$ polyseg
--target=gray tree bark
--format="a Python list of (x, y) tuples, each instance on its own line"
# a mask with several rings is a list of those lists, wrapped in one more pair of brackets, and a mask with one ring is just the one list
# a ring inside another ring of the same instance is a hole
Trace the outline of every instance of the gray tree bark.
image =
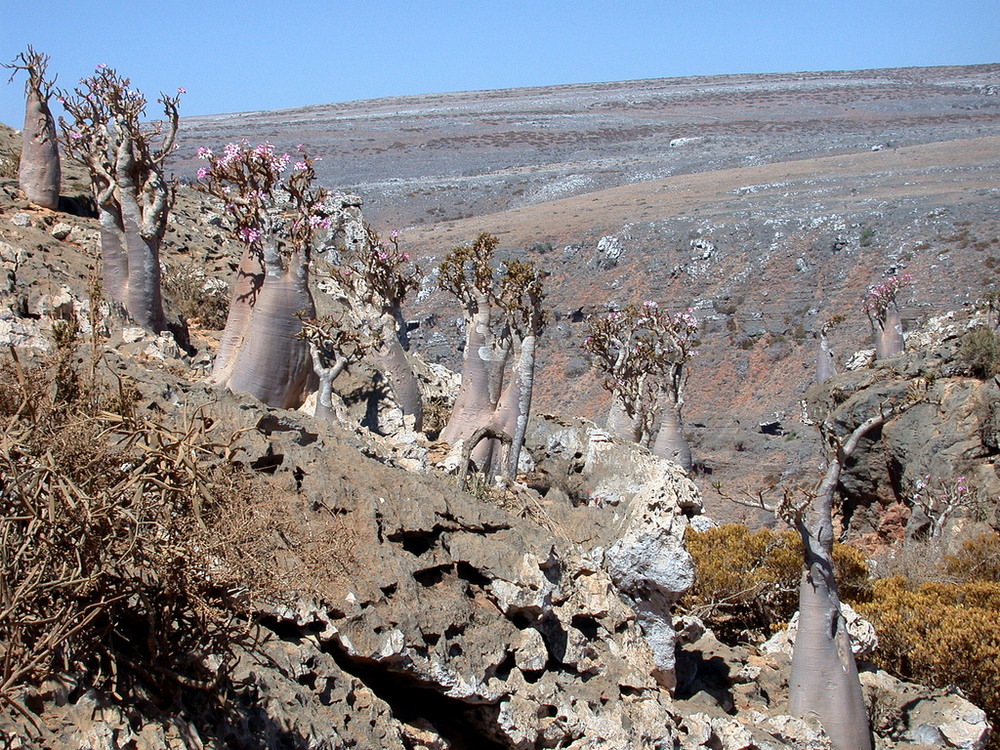
[(821, 332), (817, 354), (817, 366), (816, 377), (817, 383), (821, 383), (832, 377), (836, 374), (836, 364), (834, 354), (830, 347), (825, 334)]
[(58, 208), (61, 173), (61, 168), (54, 120), (48, 106), (47, 97), (37, 88), (29, 85), (27, 89), (26, 106), (19, 171), (19, 187), (24, 191), (29, 202), (54, 210)]
[(440, 440), (453, 444), (460, 440), (467, 440), (477, 428), (489, 422), (500, 395), (502, 374), (510, 349), (496, 346), (491, 330), (491, 314), (489, 300), (482, 295), (476, 311), (466, 322), (466, 341), (463, 357), (462, 380), (456, 402), (448, 421), (440, 436)]
[(612, 394), (612, 398), (605, 424), (607, 431), (614, 436), (633, 442), (639, 442), (641, 437), (640, 432), (635, 420), (630, 417), (616, 394)]
[(381, 321), (382, 335), (380, 344), (373, 353), (373, 362), (386, 379), (393, 394), (404, 416), (412, 418), (413, 422), (412, 429), (418, 432), (423, 429), (422, 396), (418, 381), (406, 356), (400, 334), (399, 316), (384, 312)]
[(529, 333), (520, 343), (518, 352), (512, 370), (512, 376), (500, 398), (493, 421), (497, 431), (510, 436), (512, 440), (505, 463), (498, 471), (511, 480), (516, 477), (531, 404), (537, 343), (537, 336)]
[(792, 668), (789, 684), (789, 712), (802, 717), (812, 714), (818, 717), (835, 750), (872, 750), (872, 741), (863, 695), (835, 581), (832, 557), (833, 539), (833, 499), (844, 463), (867, 433), (883, 424), (884, 416), (880, 414), (867, 420), (859, 426), (832, 459), (816, 496), (805, 511), (796, 517), (794, 524), (804, 546), (804, 562), (799, 594), (799, 625), (793, 651)]
[(662, 405), (660, 411), (659, 429), (651, 450), (654, 455), (672, 461), (682, 467), (686, 472), (690, 472), (693, 465), (690, 447), (683, 434), (680, 412), (680, 405), (667, 398)]
[(885, 319), (878, 324), (876, 332), (876, 359), (884, 359), (893, 357), (903, 353), (904, 349), (904, 342), (902, 322), (898, 308), (894, 302), (888, 305), (885, 314)]
[[(295, 253), (285, 269), (274, 243), (264, 246), (262, 261), (263, 280), (251, 304), (234, 296), (235, 315), (231, 314), (224, 333), (227, 361), (218, 361), (211, 380), (238, 393), (246, 393), (271, 406), (282, 408), (296, 408), (301, 404), (315, 379), (309, 343), (296, 337), (302, 327), (296, 313), (311, 317), (315, 315), (315, 307), (308, 286), (308, 262)], [(237, 283), (234, 295), (240, 294), (244, 285), (252, 282)], [(253, 264), (251, 259), (246, 265), (252, 270)], [(251, 279), (256, 275), (252, 273), (243, 278)], [(238, 308), (246, 304), (250, 310)]]

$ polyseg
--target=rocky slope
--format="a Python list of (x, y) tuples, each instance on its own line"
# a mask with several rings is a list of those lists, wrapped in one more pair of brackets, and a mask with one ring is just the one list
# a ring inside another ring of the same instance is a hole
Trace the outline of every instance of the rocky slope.
[[(1000, 262), (1000, 202), (996, 187), (1000, 131), (1000, 66), (981, 66), (656, 80), (402, 98), (186, 120), (176, 169), (193, 176), (195, 148), (241, 138), (268, 139), (288, 148), (302, 142), (322, 157), (323, 179), (361, 195), (368, 218), (381, 228), (404, 227), (401, 240), (432, 268), (447, 250), (487, 230), (499, 235), (503, 252), (535, 259), (552, 273), (546, 287), (554, 318), (541, 348), (542, 367), (535, 404), (539, 409), (602, 418), (608, 403), (579, 348), (587, 315), (607, 305), (652, 299), (671, 307), (693, 307), (704, 324), (701, 349), (692, 367), (684, 415), (700, 473), (695, 477), (715, 515), (733, 517), (709, 489), (718, 480), (731, 487), (753, 485), (817, 454), (816, 432), (792, 427), (780, 436), (762, 434), (759, 425), (788, 421), (812, 381), (816, 331), (833, 314), (847, 317), (832, 339), (837, 352), (852, 352), (867, 344), (867, 324), (858, 302), (866, 287), (893, 271), (913, 273), (917, 283), (902, 312), (910, 326), (942, 311), (962, 308), (995, 281)], [(431, 278), (419, 304), (410, 306), (416, 348), (433, 361), (456, 365), (454, 326), (458, 313), (434, 291)]]
[[(11, 742), (57, 747), (361, 747), (370, 748), (826, 747), (819, 728), (782, 715), (783, 658), (729, 653), (725, 671), (716, 670), (724, 647), (686, 625), (688, 648), (678, 669), (670, 605), (691, 583), (691, 562), (681, 546), (683, 530), (702, 510), (698, 490), (675, 467), (615, 441), (585, 420), (534, 419), (528, 446), (536, 466), (531, 485), (510, 496), (470, 496), (434, 467), (427, 441), (413, 433), (381, 438), (358, 426), (318, 423), (306, 414), (268, 409), (199, 384), (199, 366), (210, 358), (211, 339), (195, 330), (186, 355), (167, 337), (151, 338), (129, 330), (115, 333), (103, 355), (106, 366), (138, 387), (137, 409), (174, 423), (195, 412), (209, 417), (218, 435), (232, 435), (226, 455), (268, 478), (270, 501), (281, 522), (256, 550), (265, 565), (289, 572), (295, 588), (254, 604), (260, 630), (253, 649), (237, 651), (237, 663), (220, 689), (228, 697), (217, 707), (192, 685), (167, 710), (154, 701), (117, 699), (82, 673), (66, 672), (20, 695), (36, 725), (2, 723)], [(90, 323), (88, 289), (98, 233), (93, 219), (33, 208), (7, 183), (0, 185), (0, 252), (6, 273), (2, 337), (25, 357), (50, 346), (52, 321), (76, 316), (85, 330)], [(987, 730), (983, 716), (954, 696), (888, 690), (898, 721), (885, 731), (884, 748), (919, 739), (919, 725), (980, 745)], [(184, 195), (168, 243), (165, 265), (174, 269), (194, 247), (217, 251), (213, 210)]]

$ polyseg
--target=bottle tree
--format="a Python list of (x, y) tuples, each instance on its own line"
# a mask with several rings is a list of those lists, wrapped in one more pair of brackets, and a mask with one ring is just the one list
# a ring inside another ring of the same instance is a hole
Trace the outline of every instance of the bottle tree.
[(833, 558), (834, 529), (833, 524), (834, 500), (843, 470), (863, 440), (879, 430), (890, 420), (925, 399), (925, 394), (911, 390), (900, 404), (880, 405), (879, 412), (858, 423), (844, 440), (838, 437), (826, 421), (819, 427), (830, 454), (825, 472), (816, 489), (800, 493), (785, 491), (780, 501), (769, 504), (761, 492), (751, 499), (730, 498), (741, 504), (760, 508), (774, 514), (796, 530), (803, 544), (803, 560), (799, 591), (799, 622), (794, 644), (789, 685), (789, 714), (800, 717), (817, 716), (836, 750), (872, 750), (872, 740), (866, 707), (836, 582)]
[(674, 461), (688, 471), (692, 465), (690, 449), (682, 431), (683, 390), (687, 377), (687, 367), (695, 348), (698, 322), (690, 309), (675, 314), (663, 310), (652, 300), (638, 305), (631, 305), (591, 318), (583, 346), (593, 357), (603, 376), (602, 385), (614, 395), (607, 423), (609, 431), (651, 449), (655, 455)]
[(333, 395), (333, 381), (352, 364), (362, 359), (370, 349), (375, 338), (370, 329), (346, 311), (342, 314), (331, 314), (323, 318), (308, 318), (302, 313), (298, 313), (302, 329), (296, 337), (308, 343), (314, 372), (318, 379), (317, 398), (315, 416), (320, 419), (331, 421), (338, 418)]
[[(453, 445), (462, 440), (465, 454), (488, 476), (501, 475), (509, 479), (515, 478), (531, 402), (537, 342), (545, 326), (543, 273), (533, 262), (507, 261), (500, 270), (492, 264), (499, 240), (484, 232), (471, 244), (454, 248), (440, 264), (438, 286), (462, 303), (466, 332), (461, 385), (452, 413), (440, 437)], [(505, 460), (497, 455), (498, 442), (509, 446)], [(512, 355), (515, 360), (507, 373)]]
[(912, 284), (912, 277), (909, 273), (898, 276), (894, 275), (887, 278), (884, 282), (870, 287), (865, 296), (863, 303), (863, 308), (867, 315), (875, 337), (876, 359), (883, 359), (903, 354), (904, 348), (902, 322), (897, 302), (899, 294), (902, 290)]
[(276, 154), (270, 142), (253, 146), (246, 142), (228, 144), (220, 155), (200, 147), (197, 154), (209, 163), (198, 170), (199, 189), (222, 200), (234, 234), (245, 247), (233, 287), (230, 309), (210, 381), (236, 392), (250, 394), (272, 407), (293, 408), (301, 404), (314, 382), (313, 362), (308, 337), (302, 335), (302, 318), (315, 318), (315, 306), (308, 285), (310, 259), (329, 223), (324, 207), (327, 192), (315, 186), (314, 160), (301, 152), (295, 160), (288, 154)]
[(843, 321), (843, 316), (836, 315), (824, 322), (820, 329), (818, 337), (819, 341), (816, 364), (817, 365), (816, 376), (817, 383), (821, 383), (837, 374), (836, 358), (827, 338), (829, 332), (837, 325)]
[(413, 430), (421, 431), (423, 422), (422, 398), (418, 381), (406, 354), (408, 344), (402, 306), (408, 294), (419, 286), (420, 271), (411, 261), (410, 255), (400, 250), (397, 231), (391, 231), (388, 242), (382, 240), (376, 231), (366, 225), (365, 241), (357, 244), (345, 254), (346, 264), (335, 277), (343, 292), (346, 304), (355, 311), (354, 317), (375, 332), (369, 354), (388, 384), (399, 407)]
[(12, 71), (10, 81), (21, 71), (25, 72), (27, 77), (25, 84), (26, 105), (19, 170), (19, 186), (31, 203), (53, 210), (58, 208), (61, 172), (56, 125), (48, 103), (54, 89), (55, 79), (46, 79), (46, 70), (50, 57), (36, 51), (29, 45), (25, 52), (20, 53), (12, 62), (2, 66)]
[(172, 95), (161, 94), (159, 101), (163, 108), (165, 120), (151, 124), (143, 122), (147, 102), (141, 92), (130, 88), (130, 80), (118, 75), (114, 69), (100, 64), (94, 74), (81, 80), (81, 85), (71, 94), (62, 94), (59, 99), (71, 119), (60, 118), (64, 147), (69, 155), (88, 169), (101, 227), (102, 284), (105, 295), (122, 305), (130, 318), (139, 325), (153, 331), (166, 330), (166, 320), (162, 308), (159, 253), (174, 195), (174, 184), (165, 177), (164, 162), (173, 149), (178, 126), (178, 102), (183, 89)]

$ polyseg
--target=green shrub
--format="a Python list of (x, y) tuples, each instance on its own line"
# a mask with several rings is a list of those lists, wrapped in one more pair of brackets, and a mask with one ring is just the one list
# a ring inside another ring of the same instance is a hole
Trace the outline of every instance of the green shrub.
[(1000, 373), (1000, 342), (995, 331), (984, 325), (979, 325), (967, 331), (960, 341), (958, 357), (960, 364), (973, 376), (984, 380)]

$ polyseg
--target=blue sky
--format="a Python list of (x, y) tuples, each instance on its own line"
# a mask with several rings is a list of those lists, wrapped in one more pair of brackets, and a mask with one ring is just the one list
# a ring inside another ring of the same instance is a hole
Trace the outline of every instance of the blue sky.
[[(691, 1), (611, 0), (425, 0), (416, 3), (399, 0), (297, 0), (218, 2), (211, 0), (0, 0), (0, 61), (9, 61), (29, 43), (52, 56), (51, 68), (63, 86), (71, 85), (101, 62), (116, 68), (154, 100), (158, 92), (185, 87), (181, 115), (269, 109), (408, 94), (724, 73), (784, 72), (1000, 62), (1000, 2), (996, 0), (824, 0)], [(0, 85), (0, 121), (19, 127), (23, 116), (20, 80), (12, 85)]]

